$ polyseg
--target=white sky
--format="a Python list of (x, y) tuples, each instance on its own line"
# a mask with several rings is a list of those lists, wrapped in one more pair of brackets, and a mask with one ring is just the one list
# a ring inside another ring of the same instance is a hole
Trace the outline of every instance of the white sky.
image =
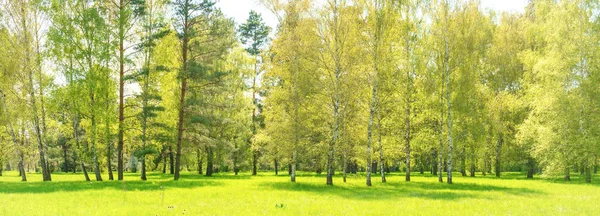
[[(238, 25), (245, 22), (248, 16), (250, 10), (254, 10), (262, 14), (263, 19), (274, 31), (277, 25), (277, 20), (275, 16), (268, 10), (260, 4), (258, 0), (219, 0), (216, 7), (219, 7), (227, 17), (233, 17)], [(481, 0), (481, 3), (484, 8), (489, 8), (497, 11), (516, 12), (523, 12), (528, 0)]]

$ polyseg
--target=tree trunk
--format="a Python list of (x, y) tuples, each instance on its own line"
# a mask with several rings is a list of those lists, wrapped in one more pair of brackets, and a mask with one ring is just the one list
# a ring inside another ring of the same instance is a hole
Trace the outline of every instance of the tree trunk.
[(169, 162), (170, 174), (174, 174), (175, 169), (174, 162), (174, 155), (172, 149), (172, 148), (173, 147), (169, 146)]
[(167, 157), (165, 157), (167, 156), (163, 157), (163, 166), (162, 173), (165, 174), (166, 173), (167, 161)]
[(377, 83), (377, 74), (378, 70), (377, 65), (377, 45), (375, 45), (375, 49), (373, 57), (374, 61), (373, 67), (374, 69), (373, 74), (373, 79), (372, 94), (370, 107), (369, 114), (368, 128), (367, 145), (367, 159), (366, 182), (367, 187), (372, 185), (371, 180), (371, 172), (372, 172), (371, 168), (372, 160), (371, 149), (373, 129), (373, 121), (378, 98), (377, 91), (378, 90)]
[(439, 182), (443, 182), (443, 172), (444, 168), (443, 157), (443, 124), (444, 118), (443, 97), (443, 83), (442, 81), (442, 86), (440, 94), (440, 103), (441, 101), (440, 108), (440, 119), (438, 123), (439, 135), (438, 165), (438, 180)]
[(588, 165), (588, 162), (586, 162), (585, 169), (586, 183), (591, 183), (591, 166)]
[(501, 175), (501, 162), (500, 160), (501, 150), (503, 143), (504, 142), (502, 133), (499, 133), (499, 135), (496, 147), (495, 156), (495, 173), (496, 177), (500, 177)]
[(450, 56), (449, 55), (449, 51), (448, 42), (446, 38), (445, 43), (445, 59), (446, 81), (446, 85), (447, 89), (446, 93), (447, 113), (447, 125), (448, 129), (447, 133), (448, 141), (448, 145), (447, 174), (447, 183), (452, 185), (452, 170), (453, 148), (452, 125), (451, 108), (450, 79), (449, 60)]
[(564, 170), (565, 174), (564, 179), (565, 181), (569, 181), (571, 180), (570, 175), (570, 168), (567, 166)]
[(30, 104), (31, 104), (34, 121), (34, 128), (37, 141), (41, 167), (42, 171), (43, 181), (51, 181), (51, 176), (50, 172), (46, 163), (45, 144), (43, 138), (42, 132), (40, 126), (40, 121), (37, 108), (36, 103), (33, 80), (33, 75), (31, 71), (29, 71), (30, 91)]
[(212, 176), (213, 172), (213, 157), (214, 159), (212, 147), (207, 147), (207, 163), (206, 176)]
[(63, 153), (63, 161), (64, 159), (63, 164), (64, 162), (63, 167), (63, 171), (64, 173), (68, 173), (68, 168), (69, 168), (68, 164), (67, 153), (67, 147), (66, 142), (61, 145)]
[[(92, 134), (91, 135), (91, 147), (93, 163), (96, 180), (97, 181), (102, 181), (102, 180), (99, 163), (96, 148), (96, 139), (95, 141), (96, 133), (96, 125), (95, 118), (94, 114), (92, 114), (91, 119)], [(94, 109), (92, 106), (92, 110)], [(96, 102), (91, 102), (94, 103)]]
[(464, 148), (463, 148), (461, 156), (461, 165), (460, 169), (461, 173), (461, 176), (465, 177), (466, 175), (466, 161), (465, 152)]
[(89, 177), (89, 175), (87, 171), (86, 167), (83, 161), (81, 163), (82, 170), (84, 174), (84, 176), (87, 182), (88, 180), (88, 182), (91, 181)]
[(124, 121), (124, 84), (125, 86), (124, 78), (125, 72), (124, 68), (125, 60), (125, 50), (124, 46), (125, 30), (125, 7), (124, 0), (119, 0), (119, 4), (118, 6), (119, 10), (118, 25), (119, 55), (119, 120), (118, 131), (119, 129), (117, 150), (118, 154), (118, 180), (123, 180), (124, 161), (123, 160), (124, 155), (123, 151), (124, 145), (124, 128), (125, 130)]
[(535, 162), (533, 158), (532, 157), (528, 157), (527, 162), (527, 177), (528, 179), (532, 179), (535, 171)]
[(346, 182), (347, 174), (347, 155), (345, 151), (344, 150), (343, 161), (343, 180), (344, 184)]
[(436, 150), (433, 150), (432, 159), (433, 162), (432, 167), (432, 174), (433, 176), (437, 176), (438, 172), (438, 161), (437, 156), (438, 154)]
[(378, 132), (379, 130), (378, 136), (379, 150), (380, 158), (379, 163), (380, 161), (380, 172), (382, 184), (387, 182), (386, 179), (384, 167), (385, 166), (385, 162), (384, 158), (382, 141), (381, 124), (381, 119), (378, 119)]
[(109, 178), (109, 180), (114, 180), (114, 178), (112, 168), (112, 148), (110, 144), (109, 144), (108, 148), (107, 159), (107, 167)]
[(253, 167), (252, 171), (252, 175), (255, 176), (257, 175), (257, 153), (256, 151), (252, 151), (253, 156), (252, 159)]
[(290, 168), (291, 182), (296, 182), (296, 168), (297, 153), (295, 149), (293, 151), (292, 157), (292, 161), (290, 165)]
[[(77, 157), (77, 150), (81, 149), (80, 148), (79, 135), (79, 121), (77, 115), (75, 115), (73, 121), (73, 127), (74, 135), (76, 143), (76, 148), (77, 148), (74, 152), (74, 165)], [(86, 169), (84, 161), (84, 157), (82, 157), (80, 162), (81, 168), (82, 166), (82, 171), (86, 180), (86, 181), (90, 181), (90, 179)]]
[[(411, 112), (411, 107), (410, 96), (408, 96), (407, 99), (406, 103), (405, 118), (405, 136), (404, 134), (405, 143), (406, 166), (405, 181), (409, 182), (410, 180), (411, 168), (411, 147), (410, 143), (411, 139), (411, 132), (410, 134), (411, 126), (410, 127), (411, 122), (410, 118)], [(407, 84), (407, 94), (410, 94), (410, 88), (410, 84)], [(407, 77), (411, 83), (410, 72), (407, 71)]]
[(471, 154), (471, 160), (470, 173), (470, 177), (475, 177), (476, 167), (476, 162), (477, 162), (475, 157), (475, 153), (473, 151)]
[(278, 170), (279, 166), (278, 168), (279, 165), (276, 157), (274, 160), (275, 174), (276, 175), (278, 175)]

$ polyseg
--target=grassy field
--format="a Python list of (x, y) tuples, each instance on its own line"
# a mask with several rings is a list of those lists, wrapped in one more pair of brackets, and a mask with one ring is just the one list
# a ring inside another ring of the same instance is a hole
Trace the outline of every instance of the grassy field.
[[(600, 215), (600, 183), (585, 184), (577, 175), (571, 183), (556, 179), (524, 179), (522, 174), (514, 173), (506, 174), (500, 180), (493, 177), (462, 177), (457, 173), (453, 185), (437, 183), (437, 177), (428, 175), (414, 175), (411, 182), (404, 182), (400, 173), (388, 174), (388, 183), (379, 183), (380, 178), (375, 178), (373, 187), (365, 187), (363, 175), (352, 175), (345, 184), (339, 175), (334, 180), (335, 186), (325, 186), (325, 175), (301, 174), (296, 184), (290, 183), (287, 175), (276, 176), (271, 173), (260, 173), (256, 178), (246, 173), (237, 176), (227, 173), (206, 177), (184, 172), (180, 181), (173, 181), (170, 175), (151, 173), (147, 182), (141, 182), (135, 173), (126, 174), (125, 181), (84, 182), (81, 174), (53, 174), (53, 182), (41, 182), (40, 174), (28, 174), (29, 182), (21, 182), (16, 172), (6, 172), (0, 178), (0, 215), (262, 215), (266, 214), (285, 215), (556, 215)], [(600, 176), (595, 175), (596, 182), (600, 181)]]

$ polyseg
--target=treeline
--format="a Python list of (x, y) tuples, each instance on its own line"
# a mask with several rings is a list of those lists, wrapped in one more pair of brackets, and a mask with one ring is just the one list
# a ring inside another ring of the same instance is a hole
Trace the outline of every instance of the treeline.
[(48, 181), (52, 172), (81, 172), (89, 182), (88, 170), (99, 181), (105, 172), (112, 181), (114, 170), (121, 181), (124, 171), (139, 172), (144, 181), (147, 170), (169, 172), (177, 179), (182, 169), (208, 175), (221, 171), (232, 172), (266, 170), (287, 170), (292, 182), (296, 182), (296, 170), (326, 172), (327, 184), (332, 184), (336, 170), (346, 179), (347, 173), (366, 172), (366, 184), (371, 185), (372, 175), (380, 175), (383, 182), (388, 171), (404, 171), (408, 182), (412, 172), (437, 174), (440, 182), (452, 183), (452, 172), (466, 176), (494, 174), (500, 178), (502, 171), (524, 171), (529, 179), (538, 173), (570, 179), (571, 173), (582, 174), (589, 183), (598, 166), (600, 150), (600, 87), (600, 3), (593, 0), (531, 0), (523, 13), (498, 13), (482, 8), (478, 1), (312, 0), (261, 0), (278, 18), (279, 24), (275, 30), (266, 26), (259, 13), (251, 12), (247, 21), (238, 26), (221, 12), (212, 0), (130, 0), (108, 1), (72, 0), (2, 0), (0, 36), (1, 103), (0, 168), (17, 169), (25, 182), (28, 170), (40, 171)]

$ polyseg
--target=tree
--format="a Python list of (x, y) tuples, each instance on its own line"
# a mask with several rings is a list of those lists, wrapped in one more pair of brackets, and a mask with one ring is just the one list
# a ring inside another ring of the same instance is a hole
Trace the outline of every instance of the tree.
[[(36, 83), (34, 78), (36, 70), (39, 70), (40, 61), (35, 61), (39, 54), (39, 49), (35, 48), (40, 46), (36, 36), (41, 29), (40, 22), (42, 12), (41, 5), (37, 2), (21, 1), (23, 2), (12, 2), (10, 1), (6, 3), (5, 7), (11, 17), (12, 25), (13, 29), (12, 33), (20, 37), (13, 42), (14, 47), (21, 47), (22, 56), (21, 62), (22, 70), (26, 75), (26, 86), (29, 96), (30, 108), (33, 119), (33, 126), (36, 139), (42, 172), (44, 181), (51, 181), (51, 174), (48, 166), (47, 155), (47, 147), (43, 129), (45, 129), (42, 124), (44, 118), (42, 115), (41, 121), (38, 107), (38, 103), (43, 104), (43, 101), (38, 101), (37, 97), (44, 97), (36, 93), (35, 89)], [(44, 113), (42, 109), (42, 114)]]
[[(254, 137), (257, 133), (257, 130), (260, 125), (264, 124), (260, 116), (262, 105), (257, 95), (259, 87), (257, 82), (261, 77), (262, 72), (259, 65), (261, 61), (260, 55), (264, 46), (266, 45), (271, 28), (264, 23), (260, 14), (259, 14), (254, 11), (250, 11), (247, 21), (240, 26), (238, 31), (239, 31), (241, 42), (247, 46), (246, 51), (254, 57), (255, 61), (254, 65), (255, 73), (252, 77), (252, 95), (254, 107), (255, 107), (252, 112), (252, 132)], [(257, 164), (258, 152), (253, 151), (253, 169), (252, 174), (256, 176), (257, 168)]]
[[(215, 84), (212, 79), (217, 79), (224, 74), (220, 73), (209, 74), (211, 65), (216, 60), (222, 58), (223, 54), (233, 45), (233, 21), (226, 19), (220, 11), (214, 8), (214, 2), (209, 0), (204, 0), (197, 3), (191, 0), (178, 0), (174, 2), (175, 6), (176, 14), (179, 18), (177, 26), (177, 30), (182, 44), (181, 57), (181, 71), (179, 77), (181, 81), (181, 88), (179, 102), (179, 116), (178, 127), (177, 150), (175, 162), (175, 170), (174, 179), (179, 180), (179, 169), (181, 165), (181, 154), (185, 123), (186, 105), (187, 107), (186, 94), (188, 88), (199, 88), (194, 86), (188, 86), (188, 79), (200, 82), (192, 84), (205, 85)], [(199, 49), (193, 49), (194, 46)]]
[[(118, 3), (113, 4), (116, 8), (114, 11), (115, 15), (117, 32), (116, 35), (116, 40), (118, 40), (118, 54), (119, 76), (119, 120), (118, 139), (117, 150), (118, 160), (117, 164), (118, 180), (123, 180), (123, 159), (124, 133), (125, 127), (124, 123), (125, 119), (124, 112), (124, 94), (126, 70), (125, 67), (128, 59), (125, 53), (127, 51), (127, 47), (125, 47), (125, 42), (130, 39), (132, 34), (130, 32), (138, 18), (143, 14), (146, 5), (143, 0), (119, 0)], [(145, 175), (145, 173), (141, 174)]]

